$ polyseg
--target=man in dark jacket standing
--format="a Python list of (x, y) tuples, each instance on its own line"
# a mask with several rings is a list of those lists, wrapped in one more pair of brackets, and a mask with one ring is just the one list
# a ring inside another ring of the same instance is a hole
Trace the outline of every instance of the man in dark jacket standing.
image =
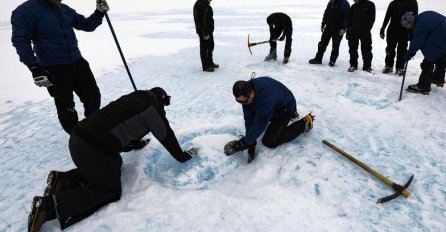
[(270, 148), (274, 148), (284, 143), (292, 141), (302, 133), (310, 131), (313, 125), (313, 117), (311, 113), (299, 120), (288, 125), (291, 119), (299, 117), (296, 108), (296, 101), (291, 91), (284, 85), (278, 81), (268, 77), (261, 77), (246, 81), (237, 81), (233, 86), (233, 94), (236, 99), (242, 106), (245, 123), (245, 136), (238, 140), (231, 141), (227, 143), (224, 150), (226, 155), (232, 155), (239, 151), (248, 150), (248, 164), (255, 158), (255, 148), (257, 143), (257, 139), (264, 132), (262, 140), (263, 145)]
[(270, 34), (270, 51), (269, 55), (265, 57), (265, 61), (276, 60), (277, 58), (277, 42), (272, 40), (276, 40), (283, 41), (286, 37), (284, 53), (284, 58), (283, 62), (284, 64), (288, 63), (289, 59), (292, 49), (291, 50), (292, 42), (292, 31), (293, 33), (292, 21), (290, 17), (284, 13), (278, 12), (272, 14), (268, 16), (266, 21), (269, 26)]
[[(396, 54), (396, 64), (395, 66), (396, 70), (395, 74), (402, 76), (404, 72), (405, 55), (406, 53), (408, 42), (408, 30), (401, 26), (401, 19), (402, 15), (406, 12), (413, 12), (416, 16), (418, 13), (418, 5), (416, 0), (394, 0), (389, 3), (383, 24), (380, 30), (380, 36), (383, 40), (385, 37), (385, 29), (390, 20), (389, 26), (387, 30), (387, 36), (386, 40), (387, 44), (386, 51), (385, 66), (382, 72), (385, 73), (389, 73), (393, 72), (394, 60)], [(395, 48), (397, 48), (397, 52), (395, 52)]]
[(77, 168), (68, 172), (51, 172), (48, 178), (48, 186), (43, 197), (34, 197), (32, 210), (29, 217), (29, 231), (38, 231), (45, 222), (58, 218), (63, 229), (85, 218), (104, 205), (119, 200), (121, 196), (121, 168), (122, 160), (119, 152), (131, 150), (131, 146), (138, 144), (141, 138), (151, 132), (154, 136), (167, 150), (175, 159), (182, 163), (187, 161), (199, 151), (194, 147), (186, 151), (182, 150), (173, 131), (169, 125), (164, 107), (170, 105), (170, 96), (161, 88), (157, 87), (147, 91), (137, 91), (121, 97), (78, 123), (70, 137), (69, 148), (73, 161)]
[(214, 27), (213, 11), (210, 5), (211, 0), (197, 0), (193, 8), (193, 13), (196, 31), (199, 37), (200, 43), (200, 55), (203, 71), (210, 72), (214, 72), (215, 68), (219, 68), (219, 65), (213, 62), (214, 39), (213, 35)]
[(347, 27), (347, 18), (350, 7), (350, 4), (345, 0), (330, 0), (325, 10), (323, 17), (321, 26), (321, 30), (322, 34), (320, 42), (318, 44), (318, 50), (316, 54), (315, 58), (309, 60), (309, 64), (321, 64), (323, 56), (330, 39), (332, 40), (332, 50), (330, 58), (329, 66), (334, 66), (338, 57), (340, 44)]
[(48, 92), (54, 99), (59, 120), (64, 130), (69, 134), (78, 121), (78, 117), (73, 99), (73, 92), (77, 94), (84, 106), (84, 115), (88, 116), (100, 108), (100, 92), (88, 63), (81, 55), (74, 29), (90, 32), (95, 30), (102, 22), (104, 15), (109, 9), (105, 0), (97, 0), (96, 9), (92, 15), (86, 18), (58, 0), (29, 0), (16, 8), (12, 13), (11, 19), (12, 29), (12, 42), (22, 62), (30, 69), (35, 83), (38, 87), (47, 87)]
[(353, 72), (357, 70), (358, 66), (358, 50), (359, 42), (361, 42), (361, 50), (363, 62), (363, 71), (372, 72), (371, 64), (373, 56), (372, 51), (372, 41), (371, 30), (375, 21), (376, 12), (374, 3), (368, 0), (354, 0), (355, 3), (351, 6), (347, 23), (347, 31), (346, 37), (348, 41), (350, 57), (350, 66), (348, 70), (349, 72)]
[[(401, 19), (401, 25), (409, 30), (413, 30), (413, 36), (406, 57), (409, 61), (416, 53), (420, 49), (424, 56), (421, 66), (422, 71), (420, 75), (418, 83), (413, 85), (409, 85), (407, 91), (417, 93), (428, 94), (431, 89), (431, 84), (434, 84), (440, 87), (443, 87), (445, 83), (446, 59), (446, 17), (434, 11), (421, 12), (418, 16), (411, 12), (406, 12)], [(435, 72), (433, 71), (435, 65)]]

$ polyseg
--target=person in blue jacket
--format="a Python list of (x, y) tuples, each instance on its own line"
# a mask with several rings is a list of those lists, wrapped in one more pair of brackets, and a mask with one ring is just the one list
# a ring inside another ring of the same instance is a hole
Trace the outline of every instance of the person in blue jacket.
[[(417, 93), (428, 94), (431, 89), (431, 84), (435, 84), (442, 87), (445, 82), (446, 58), (446, 17), (434, 11), (421, 12), (417, 17), (411, 12), (406, 12), (401, 19), (401, 25), (409, 30), (413, 30), (413, 36), (406, 57), (407, 62), (415, 55), (418, 50), (420, 50), (424, 56), (424, 59), (420, 66), (422, 70), (417, 84), (409, 85), (407, 91)], [(433, 71), (435, 65), (435, 72)]]
[(291, 120), (298, 117), (296, 109), (296, 101), (292, 92), (284, 85), (280, 82), (269, 77), (260, 77), (246, 81), (237, 81), (233, 86), (233, 94), (236, 99), (242, 106), (244, 117), (246, 134), (239, 140), (231, 141), (225, 145), (224, 151), (227, 156), (232, 155), (239, 151), (248, 150), (248, 163), (252, 162), (255, 157), (255, 148), (257, 143), (257, 139), (263, 132), (262, 144), (267, 147), (274, 148), (284, 143), (292, 141), (302, 133), (312, 130), (314, 116), (310, 113), (303, 118), (288, 125)]
[(318, 44), (318, 50), (316, 54), (315, 58), (309, 60), (309, 64), (321, 64), (324, 53), (331, 39), (332, 41), (332, 49), (329, 64), (330, 67), (334, 66), (338, 57), (340, 44), (344, 35), (346, 31), (347, 25), (347, 19), (350, 7), (350, 4), (345, 0), (330, 0), (324, 12), (322, 20), (321, 29), (322, 34), (320, 42)]
[(61, 0), (28, 0), (17, 7), (11, 14), (12, 34), (11, 41), (16, 50), (21, 62), (30, 69), (35, 84), (40, 87), (46, 87), (49, 93), (54, 99), (59, 121), (64, 130), (69, 134), (78, 122), (78, 117), (75, 107), (73, 92), (77, 94), (85, 109), (84, 115), (88, 116), (99, 109), (101, 95), (88, 62), (82, 57), (74, 30), (93, 31), (101, 24), (105, 13), (110, 9), (105, 0), (97, 0), (95, 12), (87, 18), (79, 14), (67, 5), (61, 3)]

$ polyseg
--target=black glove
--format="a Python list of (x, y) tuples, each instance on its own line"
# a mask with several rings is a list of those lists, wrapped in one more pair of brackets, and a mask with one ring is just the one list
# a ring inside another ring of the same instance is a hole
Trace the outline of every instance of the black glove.
[(255, 158), (255, 153), (256, 143), (255, 143), (251, 145), (250, 145), (248, 149), (248, 158), (247, 162), (248, 164), (252, 162)]
[(347, 29), (346, 34), (346, 39), (349, 40), (351, 39), (351, 34), (350, 30)]
[(410, 52), (408, 50), (405, 56), (405, 60), (407, 61), (411, 60), (414, 56), (416, 54), (413, 54)]
[(107, 0), (97, 0), (96, 3), (96, 9), (101, 12), (105, 14), (105, 13), (109, 11), (109, 7), (106, 1)]
[(53, 86), (53, 85), (55, 78), (45, 69), (39, 64), (31, 64), (33, 65), (29, 65), (28, 67), (32, 73), (32, 74), (34, 81), (35, 84), (40, 87), (48, 87)]
[(128, 152), (134, 150), (138, 150), (144, 148), (150, 141), (150, 139), (143, 139), (139, 140), (132, 140), (129, 145), (123, 148), (124, 153), (125, 152)]
[(380, 31), (380, 38), (383, 39), (385, 38), (385, 33), (384, 28), (381, 28)]
[(244, 138), (243, 136), (240, 140), (234, 140), (227, 143), (224, 148), (224, 153), (228, 156), (235, 154), (237, 152), (245, 150), (249, 147), (243, 142)]
[(203, 37), (204, 40), (209, 40), (210, 37), (209, 34), (205, 34), (204, 32)]
[(283, 41), (285, 39), (285, 35), (282, 35), (279, 39), (279, 41)]
[(186, 153), (192, 157), (194, 157), (198, 152), (198, 148), (193, 147), (187, 150), (183, 152)]

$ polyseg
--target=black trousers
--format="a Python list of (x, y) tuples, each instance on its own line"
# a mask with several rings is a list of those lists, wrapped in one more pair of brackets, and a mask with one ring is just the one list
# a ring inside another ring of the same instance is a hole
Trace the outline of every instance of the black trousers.
[(366, 68), (370, 68), (373, 56), (372, 51), (372, 39), (371, 34), (370, 32), (359, 35), (351, 35), (351, 37), (348, 42), (349, 47), (350, 61), (350, 66), (352, 66), (358, 68), (358, 59), (359, 57), (358, 52), (359, 42), (361, 42), (361, 50), (363, 62), (363, 69)]
[[(292, 44), (292, 27), (285, 35), (285, 43), (284, 56), (285, 58), (289, 58), (292, 50), (291, 48)], [(270, 53), (274, 51), (277, 51), (277, 42), (275, 41), (271, 41), (270, 44)]]
[(76, 112), (73, 91), (78, 96), (84, 107), (84, 115), (86, 117), (99, 109), (101, 95), (93, 74), (89, 66), (89, 63), (82, 57), (72, 64), (45, 66), (49, 73), (53, 75), (55, 79), (53, 86), (47, 88), (49, 93), (54, 99), (55, 104), (59, 120), (62, 127), (68, 134), (71, 134), (72, 129), (78, 122), (78, 116)]
[(214, 43), (214, 38), (212, 33), (209, 34), (209, 39), (207, 40), (205, 40), (203, 35), (202, 34), (198, 34), (200, 43), (200, 56), (203, 70), (204, 70), (214, 65), (213, 58), (213, 52), (215, 44)]
[(322, 61), (323, 57), (323, 56), (330, 41), (330, 38), (332, 41), (332, 49), (330, 59), (330, 61), (336, 62), (337, 59), (339, 55), (339, 49), (341, 41), (343, 37), (339, 34), (339, 30), (332, 31), (327, 29), (322, 33), (320, 42), (318, 44), (318, 50), (315, 58), (318, 60)]
[[(446, 53), (445, 55), (433, 63), (428, 62), (425, 58), (420, 66), (421, 66), (422, 71), (419, 78), (418, 87), (422, 89), (430, 89), (432, 79), (433, 80), (435, 80), (439, 82), (443, 82), (445, 81), (446, 61)], [(434, 72), (434, 68), (435, 66), (435, 70)]]
[(291, 141), (298, 137), (304, 131), (305, 127), (305, 123), (303, 118), (289, 125), (287, 124), (291, 121), (291, 116), (280, 116), (272, 119), (266, 130), (262, 139), (262, 144), (267, 147), (274, 148), (280, 145)]
[(74, 177), (82, 180), (79, 184), (70, 189), (54, 195), (56, 211), (58, 218), (61, 223), (61, 227), (64, 228), (81, 220), (93, 213), (102, 206), (120, 199), (122, 191), (121, 186), (121, 171), (122, 159), (119, 154), (110, 154), (93, 147), (88, 144), (75, 134), (72, 134), (69, 141), (69, 147), (72, 159), (77, 168), (70, 171), (73, 175), (77, 172), (80, 177)]
[[(394, 61), (396, 55), (396, 66), (395, 64), (396, 69), (404, 69), (406, 50), (407, 52), (408, 41), (408, 37), (407, 32), (405, 33), (403, 32), (396, 35), (394, 35), (388, 34), (386, 41), (387, 41), (387, 46), (385, 50), (386, 51), (385, 64), (385, 65), (389, 67), (393, 67), (394, 65)], [(395, 51), (396, 48), (396, 53)]]

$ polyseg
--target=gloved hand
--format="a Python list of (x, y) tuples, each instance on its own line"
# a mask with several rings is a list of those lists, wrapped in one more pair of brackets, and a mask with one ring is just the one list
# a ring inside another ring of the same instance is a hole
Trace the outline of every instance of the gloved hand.
[(346, 34), (346, 39), (349, 40), (351, 39), (351, 34), (350, 30), (347, 29)]
[(143, 139), (139, 140), (132, 140), (129, 145), (123, 148), (124, 153), (125, 152), (128, 152), (134, 150), (138, 150), (144, 148), (150, 141), (150, 139)]
[(385, 33), (384, 28), (381, 28), (380, 31), (380, 38), (383, 39), (385, 38)]
[(53, 85), (55, 78), (45, 69), (39, 64), (31, 64), (33, 65), (29, 65), (28, 67), (32, 73), (33, 79), (34, 79), (34, 83), (39, 87), (48, 87), (53, 86)]
[(205, 40), (209, 40), (210, 37), (209, 34), (203, 34), (204, 41)]
[(198, 148), (193, 147), (189, 149), (185, 151), (183, 151), (192, 157), (194, 157), (197, 153), (198, 155)]
[(279, 41), (283, 41), (285, 39), (285, 35), (282, 35), (279, 39)]
[(346, 33), (346, 29), (341, 29), (340, 31), (339, 29), (339, 34), (341, 37)]
[(411, 60), (414, 56), (416, 54), (413, 54), (410, 52), (408, 50), (405, 56), (405, 60), (407, 61)]
[(320, 29), (322, 33), (323, 33), (325, 29), (325, 25), (322, 25)]
[(255, 158), (255, 153), (256, 143), (255, 143), (251, 145), (250, 145), (248, 149), (248, 158), (247, 162), (248, 164), (252, 162)]
[(227, 143), (224, 148), (224, 153), (228, 156), (235, 154), (237, 152), (242, 151), (247, 149), (248, 147), (243, 141), (244, 137), (243, 137), (239, 140), (234, 140)]
[(105, 13), (109, 11), (109, 7), (106, 1), (107, 0), (97, 0), (96, 3), (96, 9), (101, 12), (105, 14)]

